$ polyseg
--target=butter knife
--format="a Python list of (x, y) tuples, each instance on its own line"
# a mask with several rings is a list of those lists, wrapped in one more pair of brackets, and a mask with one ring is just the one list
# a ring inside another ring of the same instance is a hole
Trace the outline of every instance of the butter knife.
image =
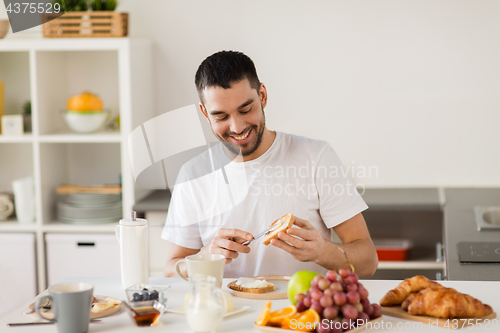
[(263, 236), (273, 229), (276, 229), (280, 227), (283, 223), (283, 221), (281, 221), (274, 224), (272, 225), (268, 228), (254, 237), (253, 239), (243, 242), (242, 245), (247, 245), (251, 243), (252, 241), (257, 239)]

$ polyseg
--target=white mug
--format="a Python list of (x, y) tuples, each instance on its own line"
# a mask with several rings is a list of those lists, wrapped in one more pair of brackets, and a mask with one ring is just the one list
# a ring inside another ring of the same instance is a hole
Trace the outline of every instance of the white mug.
[(197, 274), (212, 276), (216, 278), (216, 287), (221, 288), (222, 284), (222, 280), (224, 273), (225, 260), (225, 256), (218, 254), (212, 254), (206, 253), (204, 254), (197, 254), (185, 257), (185, 258), (178, 261), (175, 266), (176, 271), (178, 276), (185, 280), (189, 282), (188, 278), (185, 277), (181, 272), (179, 266), (181, 262), (185, 262), (187, 266), (188, 277)]
[(25, 224), (33, 223), (35, 219), (35, 208), (34, 185), (32, 177), (21, 178), (12, 182), (13, 193), (14, 192), (15, 207), (17, 219), (20, 223)]

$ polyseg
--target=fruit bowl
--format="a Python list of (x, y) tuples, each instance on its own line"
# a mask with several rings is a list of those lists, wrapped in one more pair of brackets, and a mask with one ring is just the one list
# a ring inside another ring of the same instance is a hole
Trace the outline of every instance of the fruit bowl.
[(106, 121), (108, 120), (111, 113), (109, 111), (93, 112), (79, 112), (67, 111), (64, 115), (66, 121), (68, 125), (73, 131), (81, 133), (91, 133), (97, 131), (102, 128)]

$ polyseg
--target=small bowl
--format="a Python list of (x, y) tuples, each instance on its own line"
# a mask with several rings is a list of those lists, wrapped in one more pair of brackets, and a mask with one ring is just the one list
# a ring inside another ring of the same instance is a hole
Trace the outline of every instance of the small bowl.
[(133, 302), (131, 303), (123, 302), (125, 308), (127, 312), (131, 318), (137, 325), (141, 327), (150, 326), (156, 322), (160, 316), (160, 315), (164, 313), (166, 308), (163, 304), (155, 300), (151, 301)]
[[(168, 285), (158, 285), (140, 284), (136, 284), (126, 289), (126, 292), (129, 303), (133, 304), (143, 301), (151, 300), (151, 296), (155, 297), (154, 292), (155, 290), (158, 295), (157, 301), (166, 307), (167, 303), (167, 290), (171, 287)], [(144, 289), (147, 289), (147, 293), (146, 293)]]
[(103, 112), (77, 112), (68, 111), (64, 115), (66, 121), (69, 127), (74, 131), (81, 133), (89, 133), (97, 131), (102, 128), (106, 121), (109, 117), (110, 113), (109, 111)]
[(7, 19), (3, 19), (1, 20), (0, 21), (0, 39), (4, 38), (7, 34), (9, 32), (10, 24), (9, 20)]

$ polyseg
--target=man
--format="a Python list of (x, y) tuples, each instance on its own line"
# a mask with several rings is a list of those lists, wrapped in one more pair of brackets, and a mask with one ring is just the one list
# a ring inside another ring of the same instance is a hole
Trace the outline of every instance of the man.
[[(352, 183), (341, 170), (342, 164), (335, 152), (326, 142), (269, 130), (266, 126), (264, 110), (268, 97), (266, 87), (259, 80), (252, 60), (241, 52), (221, 51), (205, 59), (196, 71), (195, 82), (200, 99), (199, 108), (209, 123), (215, 136), (223, 144), (189, 162), (184, 167), (182, 173), (192, 174), (191, 179), (201, 176), (196, 174), (199, 166), (209, 164), (213, 156), (230, 160), (224, 169), (227, 174), (223, 179), (235, 180), (234, 174), (243, 170), (247, 195), (230, 209), (218, 209), (219, 214), (206, 214), (221, 201), (215, 197), (224, 194), (223, 186), (213, 186), (213, 195), (202, 194), (199, 186), (190, 184), (174, 189), (162, 238), (170, 241), (169, 257), (165, 270), (165, 276), (175, 276), (175, 263), (186, 256), (198, 253), (219, 253), (226, 257), (225, 277), (251, 276), (269, 274), (292, 274), (300, 269), (322, 272), (343, 267), (353, 267), (356, 273), (363, 276), (371, 276), (378, 266), (376, 252), (361, 212), (367, 207)], [(271, 246), (264, 246), (261, 238), (245, 246), (241, 244), (268, 227), (272, 222), (287, 213), (292, 213), (296, 218), (295, 227), (279, 234), (279, 238), (271, 241)], [(336, 244), (330, 241), (330, 227), (339, 237), (343, 244)]]

